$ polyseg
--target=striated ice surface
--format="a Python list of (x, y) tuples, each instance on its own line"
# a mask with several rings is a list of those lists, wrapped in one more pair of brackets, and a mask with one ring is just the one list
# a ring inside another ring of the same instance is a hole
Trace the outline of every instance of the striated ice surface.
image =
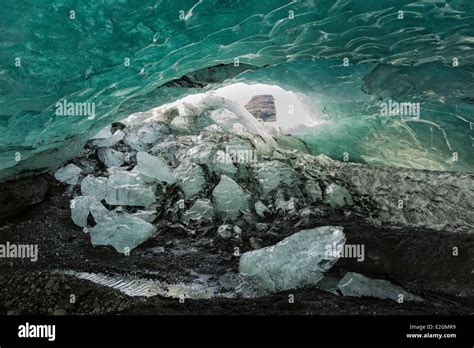
[(249, 195), (232, 179), (224, 175), (222, 175), (220, 182), (214, 189), (212, 193), (213, 200), (217, 214), (221, 216), (222, 218), (230, 221), (235, 220), (243, 213), (247, 213), (250, 211), (249, 202)]
[(90, 230), (91, 241), (94, 246), (109, 245), (115, 248), (118, 252), (126, 254), (151, 237), (156, 231), (156, 227), (141, 218), (129, 214), (124, 213), (102, 220)]
[(341, 246), (346, 242), (342, 227), (325, 226), (312, 229), (300, 231), (284, 239), (275, 245), (244, 253), (240, 256), (239, 272), (249, 278), (255, 286), (269, 293), (308, 286), (317, 284), (323, 277), (323, 273), (329, 270), (340, 257), (335, 253), (327, 253), (328, 248)]
[(390, 283), (389, 281), (381, 279), (376, 279), (374, 280), (355, 272), (347, 272), (337, 286), (344, 296), (360, 297), (365, 296), (370, 297), (374, 297), (382, 299), (389, 299), (401, 303), (405, 301), (422, 301), (421, 298), (408, 292), (400, 287)]

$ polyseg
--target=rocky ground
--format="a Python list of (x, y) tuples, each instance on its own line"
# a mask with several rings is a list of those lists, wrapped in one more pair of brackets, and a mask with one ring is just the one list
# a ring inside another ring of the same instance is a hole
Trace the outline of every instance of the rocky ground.
[[(474, 240), (472, 233), (472, 176), (465, 174), (435, 173), (359, 166), (333, 161), (323, 156), (314, 157), (306, 153), (304, 144), (296, 138), (280, 136), (238, 106), (213, 99), (204, 107), (168, 108), (150, 123), (142, 122), (149, 115), (140, 114), (105, 129), (87, 144), (81, 155), (53, 174), (2, 185), (1, 198), (10, 202), (12, 209), (4, 209), (0, 226), (0, 243), (37, 244), (39, 251), (38, 261), (0, 258), (0, 313), (5, 314), (310, 314), (472, 314), (474, 310), (474, 291), (472, 287)], [(325, 273), (325, 280), (314, 286), (285, 290), (255, 298), (246, 298), (239, 290), (239, 261), (242, 254), (274, 245), (299, 231), (321, 226), (339, 226), (343, 228), (346, 245), (364, 245), (364, 260), (342, 257)], [(424, 300), (399, 302), (369, 297), (345, 297), (336, 284), (349, 271), (361, 273), (373, 279), (385, 279)], [(159, 283), (163, 291), (154, 296), (130, 296), (116, 288), (121, 278)], [(77, 272), (111, 278), (106, 286), (80, 278)], [(212, 286), (215, 295), (211, 298), (200, 293), (197, 283)], [(175, 288), (184, 285), (195, 291), (191, 296), (184, 296)], [(35, 183), (41, 183), (41, 189), (24, 190)]]
[[(352, 270), (375, 276), (385, 276), (426, 299), (427, 303), (408, 302), (401, 304), (391, 301), (368, 298), (341, 297), (315, 288), (288, 291), (254, 299), (186, 299), (182, 304), (178, 299), (159, 296), (148, 298), (129, 297), (116, 290), (70, 276), (57, 274), (54, 270), (69, 269), (96, 272), (137, 274), (142, 277), (159, 277), (170, 282), (184, 281), (192, 276), (189, 270), (218, 275), (238, 268), (238, 260), (229, 252), (212, 249), (180, 255), (169, 253), (154, 254), (146, 252), (156, 246), (166, 245), (173, 237), (163, 234), (156, 236), (127, 256), (121, 255), (106, 247), (92, 247), (89, 237), (70, 221), (69, 196), (66, 185), (59, 184), (51, 177), (47, 177), (52, 187), (45, 201), (28, 209), (24, 216), (4, 220), (0, 242), (39, 243), (40, 257), (37, 263), (15, 259), (12, 265), (2, 259), (0, 269), (0, 314), (7, 314), (218, 314), (326, 314), (330, 315), (363, 314), (472, 314), (474, 310), (474, 295), (470, 281), (451, 279), (455, 275), (456, 269), (447, 265), (442, 270), (442, 263), (417, 262), (418, 257), (409, 259), (397, 254), (397, 250), (411, 249), (407, 254), (427, 254), (426, 248), (436, 249), (437, 240), (431, 240), (435, 231), (408, 230), (396, 232), (369, 226), (362, 221), (353, 221), (342, 216), (334, 216), (323, 222), (343, 224), (349, 240), (359, 243), (375, 233), (381, 237), (372, 243), (393, 251), (386, 254), (386, 268), (396, 269), (391, 275), (387, 269), (341, 259), (336, 265), (334, 273)], [(431, 267), (449, 273), (443, 278), (421, 280)], [(183, 244), (196, 245), (196, 238), (175, 235)], [(452, 235), (457, 244), (465, 241), (458, 235)], [(295, 294), (295, 303), (289, 303), (289, 294)], [(75, 295), (75, 303), (70, 303), (71, 295)], [(409, 269), (405, 266), (410, 262), (415, 262)], [(404, 242), (404, 235), (411, 236)]]

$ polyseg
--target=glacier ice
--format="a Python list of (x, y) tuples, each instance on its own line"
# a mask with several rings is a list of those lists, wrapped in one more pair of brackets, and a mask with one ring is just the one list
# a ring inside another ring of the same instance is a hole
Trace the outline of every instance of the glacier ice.
[(206, 183), (205, 173), (202, 168), (198, 165), (191, 162), (183, 162), (175, 169), (173, 173), (176, 178), (178, 178), (178, 183), (184, 193), (186, 198), (190, 198), (200, 193), (204, 190)]
[(192, 207), (184, 213), (182, 219), (185, 224), (189, 224), (191, 221), (202, 222), (208, 222), (213, 220), (214, 214), (214, 209), (212, 204), (209, 199), (199, 199), (194, 202)]
[(121, 152), (111, 148), (99, 148), (98, 151), (98, 156), (100, 160), (104, 163), (106, 167), (119, 167), (123, 165), (125, 161), (125, 157), (124, 153)]
[[(125, 134), (122, 130), (118, 130), (109, 136), (105, 138), (97, 138), (93, 140), (93, 144), (96, 146), (103, 147), (111, 147), (117, 144), (117, 143), (125, 138)], [(104, 134), (99, 133), (96, 137), (101, 136), (106, 134), (104, 130)]]
[(352, 205), (353, 201), (350, 192), (345, 188), (336, 184), (332, 183), (327, 186), (324, 192), (324, 200), (334, 208), (341, 208), (347, 205)]
[(96, 223), (112, 215), (111, 214), (96, 197), (90, 196), (77, 196), (70, 202), (71, 216), (72, 219), (75, 224), (81, 227), (86, 227), (88, 223), (88, 217), (91, 213)]
[(284, 239), (275, 245), (243, 253), (240, 258), (239, 267), (239, 272), (249, 278), (256, 286), (269, 293), (303, 287), (317, 284), (324, 277), (323, 273), (329, 270), (340, 257), (335, 254), (327, 253), (328, 247), (341, 246), (346, 242), (342, 227), (324, 226), (313, 229), (302, 230)]
[(270, 210), (260, 201), (257, 201), (254, 206), (257, 215), (263, 218), (270, 214)]
[(176, 179), (168, 165), (160, 159), (145, 152), (141, 151), (137, 153), (137, 165), (135, 168), (135, 170), (144, 175), (158, 180), (164, 182), (171, 184), (175, 183)]
[(287, 164), (279, 161), (267, 161), (269, 162), (257, 163), (254, 168), (255, 177), (258, 182), (260, 186), (260, 191), (263, 197), (267, 197), (272, 191), (279, 187), (283, 183), (290, 187), (294, 186), (297, 178), (297, 175), (294, 169)]
[(216, 233), (217, 233), (217, 236), (222, 239), (227, 240), (231, 238), (233, 234), (233, 228), (231, 225), (227, 224), (222, 224), (224, 225), (219, 226)]
[[(73, 3), (67, 0), (58, 5), (35, 2), (28, 9), (37, 16), (24, 16), (25, 10), (13, 0), (4, 0), (5, 13), (18, 21), (7, 22), (3, 29), (8, 37), (21, 37), (25, 45), (5, 45), (5, 57), (28, 57), (28, 63), (17, 67), (13, 63), (5, 67), (0, 106), (4, 120), (2, 124), (0, 181), (21, 174), (50, 170), (78, 154), (87, 140), (105, 126), (132, 113), (143, 112), (191, 93), (218, 88), (227, 78), (240, 82), (278, 85), (295, 92), (306, 94), (315, 110), (323, 110), (329, 121), (307, 137), (319, 151), (335, 157), (347, 150), (357, 161), (456, 170), (472, 168), (470, 156), (460, 156), (458, 163), (446, 163), (454, 152), (468, 154), (471, 148), (472, 104), (469, 97), (474, 89), (471, 78), (473, 60), (471, 19), (474, 9), (464, 0), (406, 2), (402, 0), (379, 1), (368, 4), (364, 1), (323, 1), (314, 8), (309, 0), (288, 5), (287, 1), (244, 2), (203, 0), (198, 3), (162, 2), (139, 8), (127, 2), (99, 1), (93, 4), (74, 4), (75, 11), (94, 20), (72, 26), (64, 26), (64, 9)], [(377, 115), (379, 100), (388, 96), (405, 100), (418, 99), (432, 112), (422, 113), (421, 120), (380, 119)], [(55, 103), (66, 98), (71, 102), (95, 102), (97, 112), (94, 119), (79, 116), (69, 117), (55, 115)], [(248, 124), (238, 121), (270, 142), (264, 127), (247, 111), (231, 105), (221, 107), (239, 117), (243, 115)], [(106, 24), (112, 11), (127, 30)], [(123, 51), (132, 53), (137, 65), (123, 66)], [(93, 38), (85, 39), (94, 25), (108, 27)], [(175, 13), (194, 8), (185, 21), (175, 20)], [(391, 20), (401, 10), (408, 14), (403, 21)], [(97, 139), (104, 147), (110, 147), (116, 140)], [(25, 160), (17, 164), (14, 153), (20, 150)], [(414, 31), (422, 41), (414, 48), (412, 39)], [(89, 55), (87, 61), (73, 48), (79, 48)], [(287, 19), (290, 6), (296, 14), (295, 19)], [(459, 59), (460, 65), (453, 68), (452, 57)], [(351, 62), (347, 67), (340, 62), (345, 57)], [(321, 30), (313, 30), (315, 23), (321, 23)], [(161, 29), (157, 31), (157, 12)], [(402, 136), (407, 142), (398, 142)], [(236, 57), (240, 62), (234, 67)]]
[(126, 254), (151, 237), (156, 231), (156, 227), (150, 223), (138, 217), (126, 213), (122, 213), (100, 221), (89, 231), (91, 237), (91, 241), (94, 246), (109, 245), (115, 248), (118, 252)]
[(370, 297), (374, 297), (382, 299), (389, 299), (397, 302), (412, 301), (423, 301), (420, 297), (410, 293), (400, 287), (390, 283), (389, 281), (381, 279), (371, 279), (361, 274), (353, 272), (347, 272), (339, 282), (338, 287), (341, 292), (344, 296), (360, 297), (365, 296)]
[(82, 170), (77, 166), (73, 164), (69, 164), (59, 169), (55, 172), (55, 177), (57, 180), (70, 185), (75, 185), (78, 183), (79, 179), (79, 175), (81, 174)]
[(90, 205), (90, 197), (84, 196), (80, 196), (73, 199), (70, 204), (71, 213), (71, 217), (74, 223), (79, 226), (83, 227), (87, 226), (87, 221), (90, 211), (89, 209)]
[(247, 213), (250, 211), (249, 204), (249, 195), (232, 179), (224, 175), (222, 175), (218, 185), (214, 189), (212, 193), (213, 200), (217, 214), (222, 218), (229, 221), (235, 220), (243, 213)]
[(108, 204), (113, 205), (138, 206), (143, 206), (147, 207), (156, 202), (155, 194), (156, 186), (144, 184), (144, 181), (132, 172), (123, 171), (112, 174), (107, 180), (105, 200)]
[(103, 200), (107, 193), (107, 178), (103, 177), (95, 177), (91, 173), (82, 180), (81, 185), (81, 191), (83, 195), (96, 197), (99, 200)]
[(305, 188), (308, 196), (311, 201), (311, 202), (315, 203), (322, 200), (322, 192), (320, 187), (317, 182), (313, 181), (307, 181), (305, 184)]

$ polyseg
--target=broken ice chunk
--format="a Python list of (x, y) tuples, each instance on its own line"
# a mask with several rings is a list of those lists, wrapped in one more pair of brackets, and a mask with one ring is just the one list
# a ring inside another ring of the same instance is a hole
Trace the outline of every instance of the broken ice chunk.
[(71, 217), (75, 224), (81, 227), (86, 227), (89, 213), (90, 213), (89, 209), (90, 205), (90, 197), (84, 196), (79, 196), (70, 201)]
[(124, 139), (124, 143), (131, 147), (133, 150), (138, 151), (146, 151), (149, 149), (150, 145), (143, 142), (141, 140), (138, 134), (134, 132), (131, 132), (126, 135)]
[(275, 207), (277, 211), (289, 213), (295, 213), (296, 205), (296, 203), (298, 200), (292, 197), (287, 201), (284, 197), (282, 193), (278, 191), (275, 198)]
[(212, 221), (214, 215), (214, 211), (212, 203), (209, 199), (198, 199), (189, 210), (186, 211), (183, 215), (183, 222), (188, 225), (192, 221), (198, 221), (196, 222), (205, 221)]
[(157, 135), (156, 134), (156, 130), (150, 124), (146, 124), (140, 128), (137, 133), (138, 137), (142, 143), (147, 144), (154, 144), (158, 139)]
[(315, 203), (322, 200), (322, 193), (321, 189), (318, 184), (314, 181), (307, 181), (305, 184), (305, 188), (310, 201), (313, 203)]
[(120, 141), (124, 139), (125, 135), (125, 133), (121, 130), (117, 130), (114, 134), (104, 139), (97, 139), (93, 141), (93, 144), (98, 147), (111, 147), (115, 145)]
[(254, 206), (257, 214), (259, 216), (262, 218), (266, 217), (267, 215), (271, 213), (269, 209), (260, 201), (257, 201)]
[(156, 210), (140, 210), (135, 213), (133, 213), (133, 217), (134, 216), (141, 218), (146, 221), (152, 223), (156, 219), (157, 215)]
[(361, 274), (353, 272), (347, 272), (339, 282), (338, 287), (341, 292), (344, 296), (362, 297), (363, 296), (373, 297), (383, 299), (389, 299), (401, 303), (404, 301), (422, 301), (423, 299), (406, 291), (400, 287), (390, 283), (389, 281), (381, 279), (371, 279)]
[(131, 172), (119, 172), (110, 176), (107, 182), (107, 190), (105, 199), (108, 204), (113, 205), (140, 206), (148, 206), (155, 202), (155, 186), (151, 185), (147, 185), (135, 174)]
[(275, 245), (247, 252), (241, 255), (239, 267), (239, 272), (249, 278), (251, 282), (266, 292), (270, 293), (317, 284), (323, 277), (322, 272), (328, 271), (340, 257), (335, 253), (327, 253), (328, 247), (341, 246), (346, 242), (342, 227), (326, 226), (317, 228), (300, 231), (284, 239)]
[(186, 155), (181, 159), (182, 161), (186, 159), (198, 164), (209, 164), (212, 160), (212, 153), (215, 147), (215, 145), (211, 143), (204, 142), (200, 142), (195, 146), (186, 151)]
[(216, 211), (223, 219), (232, 221), (237, 219), (242, 213), (247, 213), (250, 211), (249, 204), (249, 196), (235, 181), (224, 175), (222, 175), (220, 182), (214, 189), (212, 193)]
[(94, 218), (95, 222), (98, 222), (109, 216), (111, 214), (102, 204), (97, 198), (90, 196), (79, 196), (70, 201), (71, 217), (75, 224), (81, 227), (86, 227), (89, 214), (90, 212)]
[(145, 152), (137, 152), (137, 165), (135, 168), (135, 170), (144, 175), (149, 177), (154, 178), (167, 183), (172, 184), (176, 182), (176, 179), (168, 165), (160, 159)]
[(336, 184), (332, 183), (325, 189), (324, 196), (324, 201), (329, 204), (333, 208), (341, 208), (347, 205), (352, 205), (353, 201), (351, 195), (347, 189), (343, 187)]
[(290, 187), (294, 186), (297, 178), (297, 175), (294, 169), (287, 164), (279, 161), (266, 161), (255, 165), (255, 169), (254, 171), (256, 180), (259, 184), (260, 192), (264, 198), (272, 191), (276, 189), (279, 185), (283, 183)]
[(237, 168), (234, 166), (232, 158), (229, 154), (219, 149), (214, 156), (213, 161), (208, 165), (210, 170), (219, 174), (224, 174), (232, 178), (237, 172)]
[(125, 160), (125, 155), (121, 152), (111, 148), (99, 148), (98, 151), (98, 156), (100, 160), (104, 163), (107, 168), (112, 167), (119, 167), (124, 164)]
[(156, 227), (150, 223), (138, 217), (124, 213), (101, 221), (90, 230), (91, 241), (94, 246), (103, 245), (110, 245), (115, 248), (118, 252), (126, 254), (151, 237), (156, 231)]
[(59, 169), (55, 172), (55, 177), (58, 181), (69, 184), (70, 185), (75, 185), (77, 184), (79, 180), (79, 176), (82, 170), (77, 166), (73, 164), (69, 164)]
[(111, 129), (111, 125), (108, 125), (100, 130), (97, 134), (90, 138), (91, 140), (104, 139), (108, 138), (112, 136)]
[(107, 178), (103, 177), (95, 177), (91, 173), (82, 180), (81, 187), (81, 191), (83, 195), (88, 196), (95, 196), (98, 200), (102, 200), (105, 198), (107, 190)]
[(203, 170), (199, 165), (189, 162), (183, 162), (175, 169), (173, 173), (176, 178), (178, 178), (178, 182), (181, 189), (185, 195), (188, 199), (203, 191), (205, 187), (206, 181), (205, 174)]
[(222, 239), (227, 240), (231, 238), (233, 234), (233, 229), (232, 225), (226, 224), (222, 224), (224, 225), (219, 226), (217, 230), (217, 236)]

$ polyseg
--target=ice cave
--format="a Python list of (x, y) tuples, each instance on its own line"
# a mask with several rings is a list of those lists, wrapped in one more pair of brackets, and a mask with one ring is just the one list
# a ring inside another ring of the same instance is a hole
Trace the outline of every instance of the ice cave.
[[(470, 0), (246, 0), (51, 0), (3, 0), (0, 11), (0, 271), (0, 286), (14, 295), (0, 291), (0, 314), (176, 314), (180, 310), (166, 304), (189, 301), (185, 314), (228, 314), (222, 303), (236, 304), (235, 314), (256, 310), (260, 314), (472, 314), (474, 307), (473, 277), (474, 257), (474, 2)], [(276, 299), (289, 296), (310, 298), (305, 305), (278, 307)], [(89, 297), (72, 305), (66, 299), (71, 288), (79, 294), (88, 289)], [(34, 263), (28, 252), (30, 245), (38, 254)], [(24, 283), (35, 284), (23, 292)]]

